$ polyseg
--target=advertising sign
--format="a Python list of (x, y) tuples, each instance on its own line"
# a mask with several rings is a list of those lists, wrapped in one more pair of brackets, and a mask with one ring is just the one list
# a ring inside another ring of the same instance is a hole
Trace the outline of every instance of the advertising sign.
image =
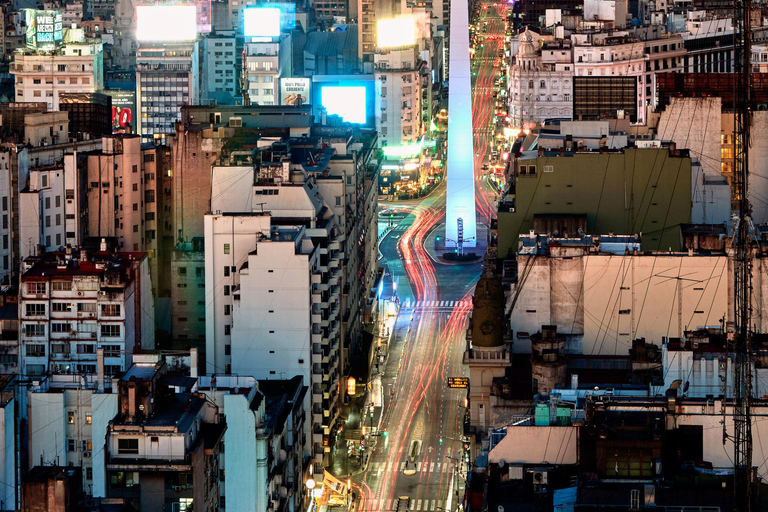
[(197, 36), (197, 7), (193, 5), (141, 5), (136, 7), (137, 26), (136, 35), (137, 41), (182, 41), (195, 40)]
[(51, 50), (56, 48), (62, 44), (63, 36), (63, 30), (62, 15), (61, 11), (26, 9), (26, 46), (31, 49), (36, 50)]
[(412, 17), (406, 17), (394, 19), (385, 19), (377, 21), (377, 44), (378, 48), (407, 46), (415, 44), (416, 31), (414, 18)]
[(308, 103), (309, 99), (310, 83), (310, 78), (284, 78), (280, 80), (281, 92), (281, 104), (286, 105), (299, 106)]
[(136, 134), (137, 126), (137, 120), (135, 119), (136, 105), (136, 93), (133, 91), (120, 91), (115, 90), (103, 92), (112, 98), (112, 133), (127, 133), (127, 129), (129, 125), (132, 127), (131, 131)]
[(273, 7), (262, 7), (258, 8), (248, 8), (243, 11), (244, 21), (244, 35), (247, 37), (276, 37), (280, 35), (281, 25), (281, 13), (279, 8)]

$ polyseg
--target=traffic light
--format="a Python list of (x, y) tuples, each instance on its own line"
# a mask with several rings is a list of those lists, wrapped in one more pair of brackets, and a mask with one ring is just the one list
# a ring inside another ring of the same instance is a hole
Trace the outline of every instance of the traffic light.
[(443, 438), (441, 435), (439, 438), (439, 443), (442, 444), (443, 442)]
[(441, 238), (439, 235), (437, 236), (436, 237), (436, 241), (439, 242), (440, 242)]
[(383, 436), (385, 437), (389, 434), (388, 433), (385, 429), (383, 432)]

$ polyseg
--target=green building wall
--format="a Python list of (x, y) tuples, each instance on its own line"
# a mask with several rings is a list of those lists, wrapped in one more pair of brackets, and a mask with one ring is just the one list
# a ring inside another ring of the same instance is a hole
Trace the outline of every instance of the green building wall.
[(593, 153), (576, 153), (569, 156), (542, 156), (532, 159), (518, 161), (516, 165), (536, 165), (536, 174), (516, 177), (514, 212), (502, 211), (498, 213), (498, 256), (504, 258), (511, 258), (517, 251), (519, 233), (528, 233), (533, 228), (534, 214), (586, 214), (588, 234), (629, 234), (642, 233), (642, 250), (680, 250), (679, 226), (691, 221), (691, 159), (684, 153), (680, 156), (671, 156), (668, 149), (628, 149), (621, 152)]

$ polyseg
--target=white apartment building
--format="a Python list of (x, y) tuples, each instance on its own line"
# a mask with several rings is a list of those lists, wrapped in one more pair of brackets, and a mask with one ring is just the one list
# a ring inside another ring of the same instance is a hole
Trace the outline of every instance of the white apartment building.
[[(279, 42), (246, 42), (242, 57), (245, 61), (243, 68), (244, 75), (242, 79), (243, 87), (243, 95), (247, 93), (250, 104), (267, 105), (274, 105), (279, 104)], [(225, 59), (229, 52), (225, 49), (224, 54)]]
[(100, 40), (68, 42), (52, 54), (37, 54), (23, 49), (16, 53), (9, 72), (15, 77), (15, 102), (47, 102), (49, 110), (59, 110), (59, 93), (97, 92), (103, 90), (103, 48)]
[(692, 11), (687, 11), (687, 18), (685, 22), (685, 31), (682, 35), (687, 53), (683, 58), (684, 71), (693, 73), (732, 72), (734, 68), (734, 34), (733, 19), (729, 17), (719, 17), (708, 14), (705, 10)]
[(573, 67), (570, 41), (564, 40), (546, 43), (542, 47), (541, 36), (527, 29), (520, 35), (518, 52), (509, 72), (508, 114), (513, 126), (524, 128), (531, 128), (536, 124), (552, 118), (566, 119), (570, 120), (573, 116)]
[(421, 60), (418, 48), (414, 46), (378, 50), (374, 57), (374, 64), (376, 112), (376, 129), (380, 137), (380, 144), (393, 146), (416, 142), (422, 135), (421, 81), (420, 74)]
[(236, 40), (234, 32), (211, 34), (203, 40), (203, 68), (206, 72), (201, 79), (201, 100), (205, 105), (216, 99), (220, 104), (224, 98), (232, 98), (241, 96), (240, 89), (239, 77), (242, 64), (236, 48)]
[(175, 123), (181, 120), (181, 105), (195, 105), (199, 103), (199, 79), (198, 44), (194, 42), (185, 43), (181, 42), (150, 46), (142, 46), (136, 52), (136, 87), (137, 109), (139, 116), (139, 132), (144, 142), (163, 142), (166, 136), (175, 134)]
[[(40, 377), (48, 372), (54, 374), (82, 374), (93, 380), (98, 374), (110, 376), (123, 371), (129, 366), (134, 351), (154, 348), (154, 306), (147, 259), (144, 253), (107, 252), (103, 243), (102, 251), (91, 253), (69, 249), (65, 252), (47, 253), (37, 257), (29, 257), (23, 263), (23, 273), (20, 280), (19, 317), (20, 323), (20, 374)], [(97, 367), (97, 349), (104, 349), (103, 370)]]
[(104, 452), (104, 439), (108, 424), (117, 415), (117, 393), (104, 393), (102, 388), (97, 387), (99, 379), (91, 379), (78, 375), (52, 375), (33, 382), (27, 393), (27, 407), (24, 413), (28, 421), (29, 442), (28, 459), (29, 466), (55, 464), (82, 468), (83, 473), (82, 490), (88, 496), (94, 495), (94, 484), (105, 479)]

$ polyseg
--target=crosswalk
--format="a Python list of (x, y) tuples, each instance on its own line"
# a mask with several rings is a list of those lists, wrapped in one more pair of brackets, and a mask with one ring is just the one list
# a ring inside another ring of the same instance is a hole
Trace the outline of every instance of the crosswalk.
[[(432, 462), (426, 463), (419, 461), (415, 465), (409, 462), (401, 461), (397, 467), (399, 472), (403, 472), (407, 469), (415, 469), (417, 473), (427, 475), (433, 473), (442, 473), (451, 472), (453, 465), (453, 463)], [(370, 469), (371, 473), (377, 475), (386, 474), (393, 470), (395, 466), (389, 462), (374, 462), (370, 464)]]
[[(401, 503), (399, 509), (401, 511), (410, 510), (416, 512), (432, 512), (443, 509), (443, 500), (427, 499), (411, 499), (409, 508), (406, 508), (405, 503)], [(384, 499), (374, 500), (372, 510), (383, 511), (387, 511), (388, 512), (398, 510), (398, 504), (399, 498), (395, 498), (391, 499)]]
[(423, 301), (425, 300), (416, 301), (406, 300), (402, 305), (407, 308), (418, 309), (450, 308), (469, 307), (471, 306), (471, 300), (449, 301)]

